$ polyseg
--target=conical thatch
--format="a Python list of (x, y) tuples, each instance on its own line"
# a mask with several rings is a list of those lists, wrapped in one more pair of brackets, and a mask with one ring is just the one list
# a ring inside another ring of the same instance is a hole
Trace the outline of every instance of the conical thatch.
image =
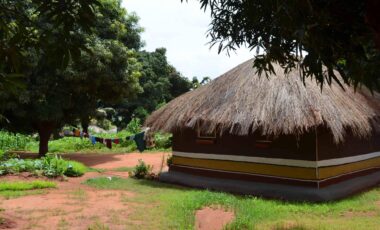
[(199, 127), (206, 133), (216, 129), (218, 133), (228, 132), (239, 135), (246, 135), (258, 130), (264, 135), (295, 134), (299, 135), (312, 128), (319, 126), (326, 126), (331, 130), (336, 142), (343, 141), (345, 132), (350, 129), (356, 135), (362, 137), (370, 135), (375, 121), (380, 113), (380, 94), (373, 95), (363, 88), (355, 93), (353, 89), (348, 87), (344, 90), (337, 84), (323, 87), (323, 91), (314, 80), (307, 79), (304, 85), (300, 78), (299, 72), (295, 70), (284, 77), (282, 67), (274, 65), (277, 74), (268, 78), (264, 76), (259, 77), (252, 65), (254, 61), (250, 60), (229, 71), (206, 85), (185, 94), (171, 101), (167, 105), (156, 111), (148, 118), (145, 124), (155, 130), (170, 132), (186, 127), (195, 127), (198, 122), (203, 125)]

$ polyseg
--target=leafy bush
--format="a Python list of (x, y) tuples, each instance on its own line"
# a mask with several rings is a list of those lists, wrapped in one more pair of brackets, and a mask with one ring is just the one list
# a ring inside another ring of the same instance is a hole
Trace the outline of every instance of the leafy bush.
[(172, 136), (173, 135), (169, 134), (156, 133), (155, 136), (155, 148), (158, 149), (168, 149), (172, 147)]
[(127, 128), (126, 128), (128, 132), (135, 134), (140, 132), (141, 130), (141, 120), (138, 118), (132, 118), (132, 119), (127, 126)]
[(0, 150), (4, 151), (13, 150), (25, 150), (27, 146), (30, 142), (37, 142), (30, 136), (20, 134), (16, 134), (4, 131), (0, 131)]
[(60, 157), (56, 156), (46, 156), (48, 157), (44, 157), (43, 160), (44, 165), (43, 174), (48, 177), (56, 177), (64, 175), (65, 171), (67, 170), (68, 166), (67, 162)]
[(0, 149), (0, 161), (6, 160), (6, 156), (4, 151)]
[(56, 177), (65, 175), (71, 177), (75, 177), (80, 176), (84, 174), (86, 170), (86, 166), (80, 163), (72, 161), (67, 161), (57, 156), (52, 156), (50, 155), (43, 158), (34, 160), (28, 159), (27, 160), (15, 158), (0, 162), (0, 175), (13, 174), (24, 172), (29, 172), (34, 173), (38, 175), (43, 175), (49, 177)]
[(98, 146), (94, 146), (88, 138), (69, 137), (65, 137), (63, 138), (58, 140), (54, 140), (49, 142), (49, 152), (52, 153), (60, 152), (65, 151), (69, 151), (73, 152), (78, 151), (85, 149), (92, 149), (99, 148)]
[(7, 152), (0, 150), (0, 161), (4, 161), (10, 159), (18, 157), (19, 156), (15, 153)]
[(73, 161), (68, 161), (68, 165), (66, 170), (64, 174), (69, 177), (78, 177), (84, 175), (84, 174), (87, 170), (87, 167), (81, 163)]
[(142, 179), (147, 178), (151, 176), (152, 168), (154, 168), (150, 165), (147, 165), (143, 160), (139, 159), (139, 161), (138, 165), (136, 165), (130, 174), (130, 176), (135, 178), (138, 179)]

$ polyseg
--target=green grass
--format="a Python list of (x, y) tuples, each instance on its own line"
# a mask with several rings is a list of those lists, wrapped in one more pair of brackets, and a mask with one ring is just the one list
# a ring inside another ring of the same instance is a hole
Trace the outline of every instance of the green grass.
[[(366, 193), (340, 201), (319, 204), (286, 202), (264, 199), (248, 196), (235, 196), (230, 194), (200, 190), (187, 189), (180, 187), (168, 185), (150, 181), (119, 178), (115, 177), (110, 180), (106, 178), (89, 179), (86, 184), (99, 189), (113, 189), (134, 192), (136, 196), (123, 198), (123, 201), (134, 205), (134, 211), (130, 216), (132, 229), (194, 229), (194, 212), (206, 206), (221, 206), (228, 210), (234, 211), (236, 217), (234, 221), (228, 225), (226, 229), (377, 229), (380, 224), (380, 207), (378, 203), (380, 199), (380, 189), (378, 188)], [(346, 216), (348, 212), (355, 213), (353, 217)], [(141, 226), (133, 225), (137, 221)]]
[(87, 170), (87, 172), (92, 172), (103, 173), (107, 171), (106, 169), (96, 168), (88, 167)]
[(120, 168), (116, 168), (111, 171), (122, 172), (132, 172), (134, 169), (134, 167), (118, 167)]
[(20, 191), (38, 189), (51, 188), (55, 188), (56, 186), (55, 182), (37, 180), (36, 181), (24, 182), (24, 181), (4, 182), (0, 182), (0, 191)]
[(67, 161), (67, 163), (69, 166), (70, 167), (66, 170), (65, 175), (71, 177), (78, 177), (83, 175), (88, 171), (87, 166), (79, 162), (75, 161)]
[(44, 194), (46, 192), (42, 189), (51, 188), (55, 188), (56, 184), (54, 182), (37, 180), (35, 181), (25, 182), (21, 181), (9, 182), (0, 182), (0, 196), (4, 197), (6, 199), (15, 198), (23, 196), (30, 195)]

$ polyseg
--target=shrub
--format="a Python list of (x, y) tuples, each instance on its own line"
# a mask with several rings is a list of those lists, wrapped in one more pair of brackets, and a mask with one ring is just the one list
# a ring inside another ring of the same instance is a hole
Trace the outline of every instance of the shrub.
[(0, 161), (3, 161), (7, 159), (4, 151), (0, 149)]
[(15, 150), (25, 150), (27, 146), (30, 142), (37, 142), (30, 136), (20, 134), (16, 134), (4, 131), (0, 131), (0, 148), (2, 151)]
[(80, 176), (84, 174), (86, 170), (86, 166), (80, 163), (73, 161), (67, 161), (58, 156), (53, 156), (49, 155), (43, 158), (32, 160), (27, 160), (15, 158), (0, 162), (0, 175), (13, 174), (24, 172), (30, 172), (39, 175), (43, 175), (47, 177), (56, 177), (65, 175), (71, 177), (75, 177)]
[(133, 115), (138, 118), (142, 120), (145, 120), (148, 115), (149, 115), (148, 111), (144, 108), (140, 106), (138, 107), (133, 111)]
[(98, 147), (93, 145), (92, 145), (91, 141), (87, 138), (69, 137), (65, 137), (58, 140), (50, 141), (49, 144), (49, 151), (50, 153), (61, 152), (74, 152), (86, 149), (93, 149)]
[(173, 135), (169, 134), (156, 133), (155, 136), (155, 148), (158, 149), (168, 149), (172, 147), (172, 136)]
[(139, 159), (139, 161), (138, 165), (136, 165), (130, 174), (130, 176), (139, 179), (143, 179), (149, 177), (151, 175), (152, 169), (153, 167), (151, 165), (147, 165), (143, 160)]
[(63, 176), (65, 171), (66, 171), (68, 166), (66, 161), (56, 155), (54, 156), (47, 156), (43, 158), (44, 164), (43, 174), (48, 177), (54, 177)]
[(132, 120), (128, 123), (127, 128), (126, 128), (128, 132), (135, 134), (140, 132), (141, 130), (141, 120), (138, 118), (132, 118)]
[(63, 174), (69, 177), (77, 177), (81, 176), (87, 171), (87, 167), (81, 163), (73, 161), (67, 161), (68, 163), (66, 170)]
[(0, 150), (0, 161), (5, 161), (9, 159), (16, 158), (20, 157), (17, 155), (19, 154), (8, 152), (7, 152)]

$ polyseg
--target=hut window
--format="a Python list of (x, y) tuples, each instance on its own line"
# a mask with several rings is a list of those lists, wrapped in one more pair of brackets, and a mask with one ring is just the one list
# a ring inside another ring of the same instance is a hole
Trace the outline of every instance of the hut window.
[(197, 136), (198, 138), (207, 139), (216, 139), (216, 131), (214, 131), (211, 133), (202, 132), (202, 131), (198, 129), (197, 132)]
[(216, 130), (214, 130), (214, 131), (210, 133), (206, 132), (204, 132), (200, 129), (200, 125), (201, 124), (197, 123), (197, 138), (204, 139), (216, 139)]
[(257, 138), (255, 142), (255, 147), (257, 148), (266, 149), (264, 148), (269, 148), (271, 145), (273, 141), (271, 137), (270, 139), (268, 136), (261, 136)]

